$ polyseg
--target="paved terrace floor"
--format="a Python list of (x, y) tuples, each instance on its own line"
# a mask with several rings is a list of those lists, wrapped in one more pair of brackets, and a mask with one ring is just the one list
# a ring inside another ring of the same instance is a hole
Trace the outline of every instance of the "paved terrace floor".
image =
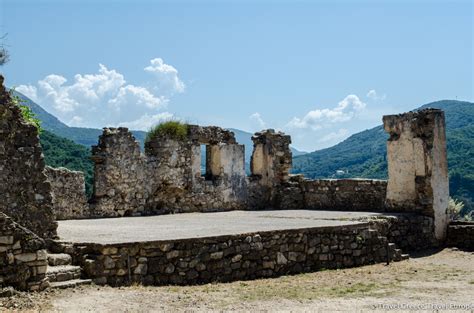
[(62, 241), (80, 243), (96, 243), (103, 244), (168, 240), (227, 235), (234, 235), (255, 232), (294, 229), (320, 227), (331, 227), (360, 224), (359, 218), (387, 215), (382, 213), (321, 211), (299, 210), (279, 210), (277, 211), (236, 211), (213, 213), (187, 213), (155, 216), (111, 218), (82, 220), (67, 220), (58, 222), (58, 235)]

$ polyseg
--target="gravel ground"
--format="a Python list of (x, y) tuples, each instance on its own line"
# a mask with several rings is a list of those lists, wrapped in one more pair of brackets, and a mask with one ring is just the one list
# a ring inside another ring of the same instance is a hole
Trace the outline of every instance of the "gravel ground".
[[(63, 312), (152, 312), (229, 311), (274, 312), (280, 311), (305, 312), (331, 312), (336, 311), (347, 312), (386, 311), (388, 305), (396, 306), (411, 305), (413, 310), (392, 308), (392, 312), (415, 311), (433, 312), (436, 307), (428, 305), (470, 305), (471, 310), (458, 310), (460, 312), (474, 312), (474, 253), (448, 249), (413, 256), (410, 260), (394, 263), (388, 266), (380, 264), (341, 270), (333, 270), (269, 279), (180, 287), (176, 286), (154, 287), (135, 286), (116, 288), (97, 286), (89, 286), (72, 289), (33, 293), (21, 293), (13, 297), (0, 299), (0, 311)], [(445, 310), (451, 312), (456, 310)]]

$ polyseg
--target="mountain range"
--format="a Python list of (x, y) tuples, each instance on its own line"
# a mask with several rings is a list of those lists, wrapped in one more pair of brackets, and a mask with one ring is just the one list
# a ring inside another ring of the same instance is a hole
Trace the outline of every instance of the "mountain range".
[[(22, 99), (23, 104), (29, 106), (36, 115), (42, 122), (42, 128), (52, 133), (71, 140), (78, 144), (88, 147), (97, 144), (98, 138), (102, 133), (101, 129), (74, 127), (70, 127), (48, 112), (29, 98), (18, 92), (14, 91), (14, 94)], [(250, 160), (253, 149), (252, 134), (248, 132), (237, 129), (229, 128), (229, 130), (234, 132), (237, 142), (245, 145), (245, 156), (246, 168), (249, 168)], [(146, 132), (140, 131), (132, 130), (133, 135), (143, 148)], [(291, 147), (292, 152), (294, 156), (301, 155), (306, 153)]]
[[(386, 142), (388, 136), (381, 125), (371, 129), (360, 132), (351, 136), (335, 146), (294, 157), (292, 170), (294, 174), (303, 174), (309, 178), (378, 178), (387, 179)], [(431, 107), (441, 109), (445, 112), (449, 175), (450, 179), (450, 195), (465, 202), (465, 212), (469, 211), (474, 209), (474, 103), (463, 101), (443, 100), (423, 105), (419, 109)]]
[[(293, 148), (293, 165), (292, 174), (303, 174), (308, 178), (387, 178), (386, 143), (388, 136), (381, 125), (353, 135), (335, 146), (309, 153), (299, 151)], [(423, 105), (419, 109), (430, 107), (441, 109), (445, 111), (450, 183), (450, 195), (465, 202), (465, 213), (474, 209), (474, 103), (462, 101), (444, 100)], [(29, 106), (36, 115), (42, 122), (43, 132), (40, 137), (42, 143), (47, 164), (56, 167), (61, 166), (85, 172), (87, 189), (90, 195), (93, 171), (92, 164), (89, 159), (90, 153), (90, 146), (96, 144), (103, 130), (90, 128), (70, 127), (63, 123), (30, 99), (20, 93), (16, 92), (25, 105)], [(246, 172), (250, 167), (250, 159), (253, 149), (252, 134), (238, 129), (228, 129), (234, 132), (237, 142), (245, 145), (245, 154)], [(140, 131), (131, 131), (142, 147), (147, 132)]]

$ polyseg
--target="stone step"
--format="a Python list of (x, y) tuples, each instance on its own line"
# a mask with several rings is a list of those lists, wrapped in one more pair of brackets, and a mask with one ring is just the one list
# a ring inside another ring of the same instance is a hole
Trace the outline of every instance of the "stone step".
[(88, 285), (92, 283), (92, 280), (90, 279), (74, 279), (72, 280), (71, 280), (55, 282), (50, 283), (50, 287), (53, 288), (60, 289), (71, 288), (82, 285)]
[(54, 254), (52, 253), (48, 253), (48, 263), (50, 266), (67, 265), (71, 265), (72, 263), (72, 259), (71, 255), (64, 253), (58, 253)]
[(79, 266), (67, 265), (59, 265), (57, 266), (48, 266), (46, 273), (46, 275), (51, 283), (56, 282), (61, 282), (70, 280), (79, 279), (81, 275), (81, 269)]

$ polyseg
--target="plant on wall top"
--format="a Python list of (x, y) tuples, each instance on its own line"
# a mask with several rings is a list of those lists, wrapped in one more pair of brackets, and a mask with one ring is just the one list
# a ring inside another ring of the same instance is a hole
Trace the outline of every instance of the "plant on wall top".
[(183, 140), (186, 138), (188, 131), (188, 125), (180, 121), (174, 120), (169, 120), (171, 121), (166, 121), (158, 124), (152, 127), (147, 134), (145, 139), (145, 143), (150, 141), (157, 136), (165, 136), (174, 139), (179, 140)]
[(41, 121), (36, 117), (36, 115), (29, 106), (22, 104), (25, 101), (18, 96), (14, 94), (14, 89), (10, 89), (10, 94), (13, 104), (17, 105), (20, 108), (23, 119), (28, 123), (34, 125), (38, 130), (39, 135), (42, 131), (41, 125)]

